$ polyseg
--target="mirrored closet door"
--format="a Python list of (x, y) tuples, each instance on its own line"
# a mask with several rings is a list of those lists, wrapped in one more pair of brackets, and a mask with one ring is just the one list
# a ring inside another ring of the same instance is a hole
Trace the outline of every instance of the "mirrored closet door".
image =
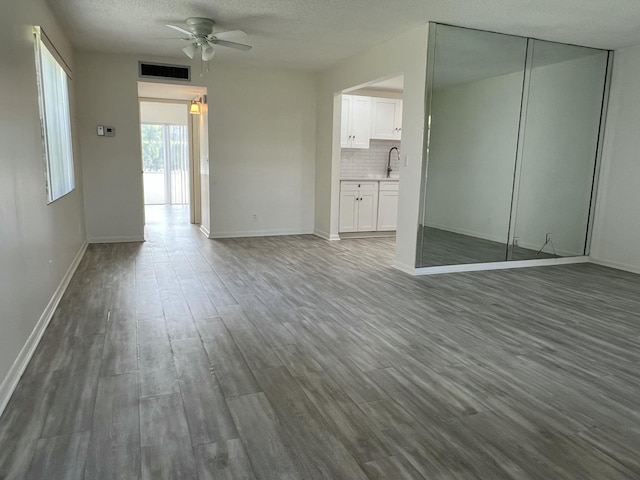
[(421, 267), (584, 255), (588, 246), (589, 225), (606, 81), (610, 54), (606, 51), (431, 23), (427, 78), (427, 133), (424, 158), (416, 266)]

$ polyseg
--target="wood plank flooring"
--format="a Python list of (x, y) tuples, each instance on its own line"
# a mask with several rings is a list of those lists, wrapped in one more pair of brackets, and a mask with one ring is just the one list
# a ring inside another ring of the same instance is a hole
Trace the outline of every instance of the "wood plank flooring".
[(312, 236), (208, 240), (187, 222), (184, 209), (157, 207), (147, 209), (147, 243), (90, 246), (32, 360), (0, 421), (0, 479), (194, 479), (207, 480), (492, 479), (640, 479), (640, 276), (586, 264), (412, 278), (390, 267), (394, 252), (393, 238), (372, 238), (328, 242)]

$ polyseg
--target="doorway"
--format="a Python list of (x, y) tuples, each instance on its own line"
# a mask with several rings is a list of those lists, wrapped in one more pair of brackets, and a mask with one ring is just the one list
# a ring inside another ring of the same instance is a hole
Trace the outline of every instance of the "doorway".
[[(208, 201), (203, 195), (203, 176), (201, 161), (202, 152), (206, 158), (207, 132), (206, 111), (206, 88), (202, 87), (165, 84), (145, 82), (138, 82), (138, 91), (141, 151), (141, 164), (145, 223), (153, 222), (171, 217), (171, 223), (186, 223), (204, 225), (202, 211)], [(191, 108), (194, 104), (198, 107), (195, 111)]]
[(183, 103), (176, 103), (141, 101), (140, 106), (144, 201), (145, 206), (152, 205), (188, 205), (190, 194), (190, 175), (189, 160), (190, 152), (188, 128), (188, 116), (187, 105)]
[(404, 76), (397, 76), (374, 81), (338, 93), (338, 100), (335, 105), (341, 105), (339, 115), (334, 115), (334, 139), (340, 143), (334, 146), (333, 166), (339, 172), (338, 181), (332, 186), (338, 198), (337, 235), (335, 239), (384, 237), (387, 243), (384, 250), (394, 251), (398, 204), (404, 82)]

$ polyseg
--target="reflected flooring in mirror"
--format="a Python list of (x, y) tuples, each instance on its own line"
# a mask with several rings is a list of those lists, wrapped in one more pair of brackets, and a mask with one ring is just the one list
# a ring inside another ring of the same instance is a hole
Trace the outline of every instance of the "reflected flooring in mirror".
[(421, 267), (465, 264), (499, 262), (510, 260), (524, 260), (557, 258), (557, 255), (543, 251), (538, 251), (517, 246), (510, 248), (507, 256), (507, 244), (430, 227), (423, 227), (424, 241)]

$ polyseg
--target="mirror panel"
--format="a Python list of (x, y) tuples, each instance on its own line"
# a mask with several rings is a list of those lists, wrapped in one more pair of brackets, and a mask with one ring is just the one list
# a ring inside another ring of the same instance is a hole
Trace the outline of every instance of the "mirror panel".
[(527, 90), (524, 96), (523, 130), (515, 190), (509, 254), (509, 260), (516, 260), (585, 255), (588, 225), (608, 58), (606, 51), (531, 39), (531, 65)]
[(611, 53), (606, 51), (430, 23), (426, 100), (428, 129), (425, 144), (416, 263), (420, 267), (576, 256), (588, 254), (590, 214), (593, 210), (598, 151), (606, 100)]
[(418, 266), (432, 266), (467, 263), (504, 261), (506, 257), (511, 203), (527, 44), (526, 38), (442, 25), (432, 25), (435, 30), (435, 50), (430, 82), (430, 137), (426, 169), (427, 183), (424, 192), (418, 243)]

